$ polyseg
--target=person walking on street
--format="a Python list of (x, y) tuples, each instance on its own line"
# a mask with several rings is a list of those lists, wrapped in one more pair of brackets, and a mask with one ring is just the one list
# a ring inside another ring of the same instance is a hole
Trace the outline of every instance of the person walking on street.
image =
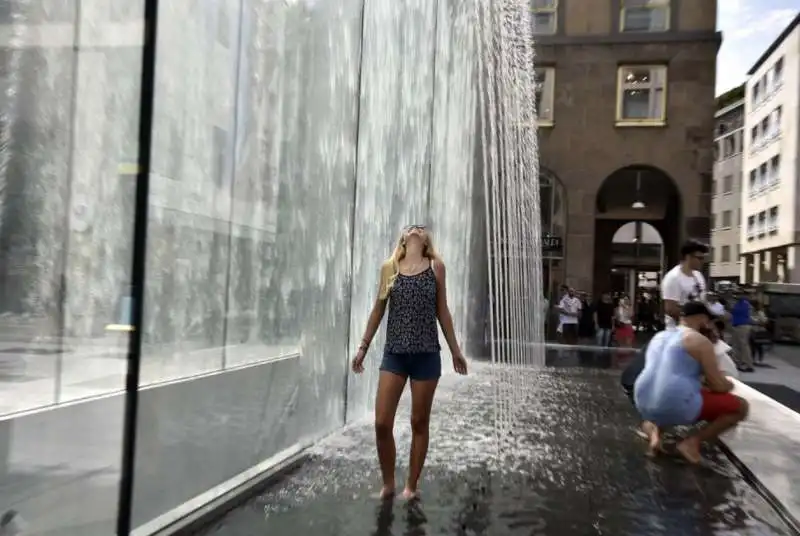
[(732, 344), (734, 353), (734, 357), (739, 366), (739, 370), (743, 372), (754, 372), (753, 362), (750, 345), (752, 306), (745, 296), (741, 293), (733, 306), (730, 313), (731, 317), (731, 324)]
[(753, 358), (754, 365), (762, 365), (764, 361), (764, 346), (771, 342), (768, 327), (769, 320), (763, 308), (763, 304), (756, 302), (752, 304), (753, 306), (753, 311), (751, 319), (751, 329), (750, 338), (751, 354)]
[(612, 332), (615, 309), (609, 292), (604, 292), (597, 303), (593, 306), (593, 318), (595, 327), (596, 341), (597, 345), (601, 347), (606, 347), (610, 346), (612, 336)]
[(565, 344), (574, 345), (578, 343), (579, 333), (579, 322), (582, 306), (580, 299), (575, 294), (574, 289), (570, 287), (562, 298), (558, 306), (560, 314), (560, 325), (563, 343)]

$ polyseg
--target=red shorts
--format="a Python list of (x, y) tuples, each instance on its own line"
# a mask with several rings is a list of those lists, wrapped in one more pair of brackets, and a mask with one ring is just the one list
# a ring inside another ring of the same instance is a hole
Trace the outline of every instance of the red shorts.
[(738, 397), (730, 393), (720, 393), (711, 391), (705, 388), (701, 389), (702, 402), (702, 406), (698, 421), (705, 421), (710, 422), (715, 420), (724, 415), (733, 414), (739, 412), (741, 408), (741, 403)]

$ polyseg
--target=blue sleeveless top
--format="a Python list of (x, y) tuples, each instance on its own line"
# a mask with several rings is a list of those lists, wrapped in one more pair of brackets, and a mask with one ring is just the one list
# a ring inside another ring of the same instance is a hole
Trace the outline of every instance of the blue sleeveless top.
[(680, 328), (673, 330), (660, 332), (651, 341), (645, 356), (645, 366), (634, 385), (634, 402), (643, 419), (651, 421), (661, 426), (686, 425), (695, 423), (702, 409), (701, 382), (702, 367), (699, 362), (690, 356), (683, 346), (683, 337), (688, 328)]

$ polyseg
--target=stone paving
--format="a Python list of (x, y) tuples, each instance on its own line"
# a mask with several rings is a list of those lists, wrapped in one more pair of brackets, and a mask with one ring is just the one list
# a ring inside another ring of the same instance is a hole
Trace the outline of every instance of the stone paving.
[[(618, 536), (671, 535), (788, 535), (791, 531), (718, 450), (710, 450), (705, 464), (697, 469), (670, 457), (651, 462), (643, 456), (644, 446), (635, 434), (637, 416), (619, 388), (618, 370), (596, 368), (613, 365), (615, 359), (601, 356), (578, 358), (584, 365), (525, 372), (525, 411), (513, 428), (519, 433), (498, 442), (490, 367), (477, 365), (467, 379), (444, 377), (434, 410), (431, 452), (422, 485), (423, 501), (411, 505), (400, 500), (380, 504), (374, 495), (379, 483), (370, 423), (355, 425), (319, 444), (306, 464), (274, 485), (246, 506), (234, 511), (201, 534), (221, 536), (249, 536), (253, 534), (301, 534), (309, 536), (387, 535), (391, 534), (430, 535), (545, 536), (607, 534)], [(399, 461), (398, 482), (402, 482), (408, 448), (408, 400), (404, 397), (396, 427)]]

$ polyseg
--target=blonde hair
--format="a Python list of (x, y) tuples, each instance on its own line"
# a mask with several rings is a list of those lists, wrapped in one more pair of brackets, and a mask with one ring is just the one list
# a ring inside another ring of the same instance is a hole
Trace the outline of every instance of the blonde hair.
[[(388, 299), (389, 294), (399, 274), (400, 269), (399, 264), (401, 260), (405, 257), (406, 252), (405, 239), (406, 234), (404, 231), (398, 240), (392, 255), (383, 262), (380, 272), (380, 278), (379, 299), (384, 300)], [(427, 231), (426, 231), (422, 255), (433, 261), (442, 262), (441, 256), (437, 252)]]

